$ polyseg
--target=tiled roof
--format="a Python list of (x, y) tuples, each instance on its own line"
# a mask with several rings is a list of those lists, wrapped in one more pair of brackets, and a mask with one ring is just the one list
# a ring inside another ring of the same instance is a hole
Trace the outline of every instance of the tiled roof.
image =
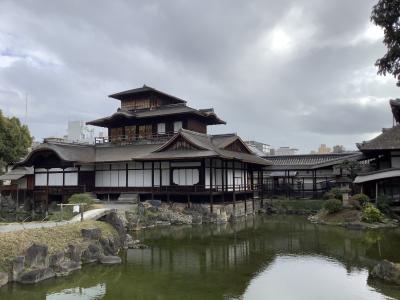
[(346, 152), (348, 153), (326, 154), (315, 154), (293, 155), (265, 156), (266, 159), (272, 162), (272, 166), (269, 166), (268, 169), (279, 170), (286, 170), (295, 169), (299, 170), (304, 169), (314, 169), (333, 165), (341, 163), (346, 160), (357, 160), (363, 157), (362, 153), (358, 152)]
[[(139, 160), (158, 160), (210, 157), (218, 157), (228, 159), (235, 159), (250, 163), (269, 166), (270, 162), (253, 154), (232, 151), (221, 149), (216, 145), (223, 145), (232, 140), (232, 135), (220, 136), (214, 136), (181, 129), (177, 134), (166, 143), (153, 144), (111, 145), (113, 144), (97, 145), (85, 145), (54, 142), (48, 142), (41, 145), (34, 150), (21, 162), (16, 165), (32, 165), (33, 157), (42, 151), (52, 151), (58, 155), (63, 161), (74, 163), (84, 163), (105, 162)], [(200, 149), (198, 150), (174, 150), (162, 151), (170, 144), (180, 136)], [(216, 137), (217, 143), (213, 142)], [(235, 135), (237, 140), (239, 137)]]
[(144, 85), (142, 87), (128, 90), (109, 95), (109, 97), (120, 100), (124, 99), (125, 97), (135, 95), (149, 93), (153, 93), (167, 97), (177, 103), (186, 103), (186, 101), (177, 97), (168, 94), (160, 91), (148, 86)]
[(87, 122), (86, 124), (90, 125), (99, 126), (106, 126), (112, 123), (121, 119), (141, 119), (157, 117), (176, 115), (183, 114), (193, 114), (208, 121), (209, 124), (226, 124), (226, 122), (220, 119), (213, 111), (207, 110), (198, 110), (182, 104), (175, 104), (171, 105), (165, 105), (155, 109), (148, 110), (132, 111), (124, 110), (120, 110), (110, 116), (102, 118)]
[(388, 129), (383, 129), (381, 134), (371, 140), (356, 144), (360, 151), (389, 150), (395, 150), (400, 149), (400, 124)]

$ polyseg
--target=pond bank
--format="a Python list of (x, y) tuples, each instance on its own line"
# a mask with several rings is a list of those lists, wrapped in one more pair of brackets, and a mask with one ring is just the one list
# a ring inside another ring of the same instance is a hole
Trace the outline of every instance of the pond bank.
[(80, 269), (83, 264), (97, 262), (104, 264), (120, 263), (121, 259), (117, 255), (119, 251), (124, 245), (126, 237), (125, 229), (121, 227), (121, 222), (114, 212), (106, 218), (106, 222), (94, 221), (87, 221), (50, 228), (30, 229), (0, 234), (0, 286), (7, 284), (8, 282), (35, 283), (49, 278), (69, 275), (73, 271)]

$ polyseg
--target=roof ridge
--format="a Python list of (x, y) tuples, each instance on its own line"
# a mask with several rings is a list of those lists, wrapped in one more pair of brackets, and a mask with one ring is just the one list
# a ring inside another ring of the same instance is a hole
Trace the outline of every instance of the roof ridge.
[(207, 137), (211, 137), (211, 135), (204, 133), (202, 133), (194, 131), (187, 129), (182, 128), (179, 130), (185, 133), (188, 133), (194, 135), (204, 136)]

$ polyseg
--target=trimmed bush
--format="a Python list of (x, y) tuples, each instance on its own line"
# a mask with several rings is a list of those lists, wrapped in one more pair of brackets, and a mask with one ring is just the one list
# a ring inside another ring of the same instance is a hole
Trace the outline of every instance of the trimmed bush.
[(323, 206), (325, 210), (326, 210), (328, 214), (332, 214), (340, 211), (341, 209), (342, 211), (342, 203), (340, 200), (336, 199), (329, 199), (327, 200), (326, 200)]
[(357, 209), (360, 209), (366, 205), (370, 200), (368, 196), (362, 193), (361, 193), (353, 195), (349, 200), (351, 201), (349, 201), (352, 206)]
[(79, 193), (81, 194), (75, 194), (71, 196), (68, 200), (68, 203), (71, 204), (76, 204), (83, 203), (87, 204), (85, 207), (85, 209), (89, 208), (90, 205), (94, 204), (94, 201), (92, 197), (88, 194), (84, 193)]
[(363, 209), (362, 214), (362, 221), (369, 223), (373, 223), (382, 222), (384, 216), (379, 209), (372, 205), (373, 204), (367, 203)]
[(333, 188), (331, 189), (323, 195), (323, 199), (326, 200), (333, 199), (342, 200), (342, 193), (340, 189), (338, 188)]

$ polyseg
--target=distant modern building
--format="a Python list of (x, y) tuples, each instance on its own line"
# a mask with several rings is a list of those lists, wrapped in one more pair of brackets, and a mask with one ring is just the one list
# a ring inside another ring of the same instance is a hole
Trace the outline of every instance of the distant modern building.
[(271, 149), (270, 145), (261, 142), (253, 141), (246, 141), (245, 143), (247, 144), (254, 153), (260, 156), (266, 155), (270, 155)]
[(86, 125), (84, 121), (69, 121), (68, 123), (67, 138), (68, 141), (84, 143), (94, 143), (94, 129)]
[(298, 150), (299, 149), (288, 147), (280, 147), (276, 149), (274, 155), (293, 155), (297, 154)]
[(318, 149), (317, 154), (327, 154), (332, 152), (330, 147), (327, 147), (326, 144), (321, 144), (319, 148)]

